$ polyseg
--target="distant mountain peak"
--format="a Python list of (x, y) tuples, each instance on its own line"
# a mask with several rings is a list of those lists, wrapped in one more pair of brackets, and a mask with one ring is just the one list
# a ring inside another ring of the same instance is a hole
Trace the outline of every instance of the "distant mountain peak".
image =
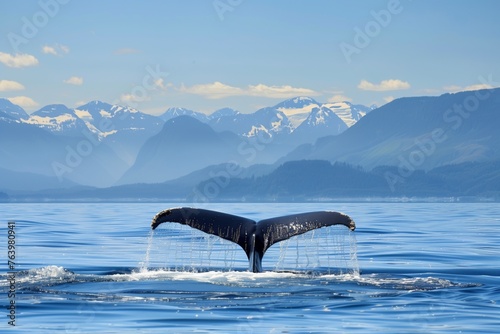
[(222, 117), (231, 117), (240, 114), (237, 110), (227, 107), (223, 108), (222, 108), (215, 111), (211, 114), (209, 116), (210, 119), (216, 119)]
[(330, 109), (347, 124), (348, 127), (350, 127), (356, 123), (360, 119), (373, 109), (372, 107), (367, 107), (363, 105), (355, 105), (350, 102), (346, 101), (340, 102), (329, 102), (322, 105)]
[(80, 106), (75, 109), (79, 117), (83, 119), (90, 120), (97, 120), (101, 118), (111, 118), (119, 114), (128, 113), (132, 114), (140, 112), (134, 108), (129, 107), (120, 105), (112, 104), (105, 102), (97, 100), (93, 100), (84, 105)]
[(312, 98), (308, 97), (296, 97), (291, 99), (286, 100), (276, 105), (274, 108), (285, 114), (288, 118), (291, 124), (292, 128), (296, 128), (302, 124), (307, 118), (311, 113), (314, 108), (319, 108), (320, 104)]
[(80, 135), (82, 130), (86, 128), (84, 121), (78, 117), (74, 109), (70, 109), (66, 106), (62, 104), (50, 104), (52, 105), (47, 105), (32, 113), (28, 119), (22, 121), (23, 123), (32, 124), (56, 134)]
[(187, 108), (181, 107), (169, 107), (166, 112), (181, 114), (190, 113), (194, 113), (194, 111)]
[(76, 109), (81, 110), (96, 110), (100, 109), (107, 110), (112, 110), (113, 108), (117, 109), (115, 108), (121, 107), (121, 106), (109, 104), (109, 103), (97, 100), (94, 100), (87, 103), (76, 108)]
[(292, 135), (301, 142), (307, 142), (311, 143), (320, 137), (337, 135), (343, 132), (348, 128), (345, 122), (331, 109), (325, 106), (313, 108), (308, 117), (293, 131)]
[(162, 120), (166, 122), (171, 119), (180, 116), (190, 116), (194, 118), (203, 122), (207, 122), (209, 118), (205, 114), (181, 107), (169, 107), (164, 113), (159, 116)]
[(280, 111), (273, 107), (265, 107), (256, 111), (255, 114), (260, 115), (273, 115), (278, 113), (282, 113)]
[(15, 104), (14, 104), (9, 100), (4, 98), (0, 98), (0, 111), (4, 112), (7, 115), (17, 120), (30, 118), (29, 117), (29, 116), (23, 108)]
[(47, 116), (53, 117), (62, 115), (67, 114), (74, 115), (74, 111), (63, 104), (50, 104), (52, 105), (47, 105), (34, 112), (32, 116), (48, 117)]
[(299, 96), (301, 97), (297, 97), (285, 100), (274, 106), (274, 108), (278, 109), (282, 108), (284, 109), (299, 108), (303, 108), (309, 105), (314, 104), (319, 105), (319, 103), (313, 99), (309, 97)]
[(318, 103), (315, 100), (309, 97), (305, 97), (301, 96), (300, 97), (296, 97), (292, 99), (294, 103)]

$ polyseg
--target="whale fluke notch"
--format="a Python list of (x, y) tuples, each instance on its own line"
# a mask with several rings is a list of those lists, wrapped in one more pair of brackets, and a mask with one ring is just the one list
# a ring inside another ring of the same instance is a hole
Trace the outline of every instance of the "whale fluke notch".
[(159, 212), (153, 219), (151, 225), (153, 230), (163, 223), (169, 222), (183, 224), (207, 233), (215, 235), (239, 245), (245, 252), (249, 260), (249, 270), (255, 272), (262, 272), (262, 259), (266, 251), (274, 244), (294, 236), (299, 235), (318, 228), (336, 225), (344, 225), (352, 231), (355, 230), (355, 223), (349, 216), (342, 213), (330, 211), (321, 211), (302, 213), (266, 219), (257, 222), (253, 220), (238, 216), (215, 211), (195, 208), (183, 207), (169, 209)]

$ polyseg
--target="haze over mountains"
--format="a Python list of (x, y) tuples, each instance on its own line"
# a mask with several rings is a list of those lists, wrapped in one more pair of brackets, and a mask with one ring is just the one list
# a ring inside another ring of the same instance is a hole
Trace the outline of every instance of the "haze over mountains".
[[(245, 115), (229, 107), (208, 115), (183, 108), (170, 108), (158, 117), (131, 108), (94, 101), (73, 109), (60, 105), (48, 105), (29, 115), (22, 108), (0, 98), (0, 191), (12, 197), (51, 194), (104, 197), (108, 196), (147, 197), (187, 198), (212, 187), (220, 198), (265, 198), (269, 200), (278, 194), (285, 196), (333, 197), (343, 194), (356, 195), (350, 190), (357, 189), (357, 195), (406, 195), (403, 190), (422, 193), (433, 184), (419, 174), (439, 176), (447, 195), (461, 192), (445, 184), (451, 180), (434, 171), (444, 167), (458, 175), (475, 167), (490, 171), (477, 177), (488, 175), (490, 185), (496, 184), (500, 178), (489, 166), (500, 160), (500, 88), (427, 97), (399, 98), (379, 108), (352, 104), (348, 102), (320, 103), (309, 97), (296, 97)], [(315, 184), (315, 186), (293, 188), (291, 184)], [(334, 187), (331, 180), (344, 184), (344, 190)], [(318, 178), (321, 173), (330, 176), (326, 179)], [(82, 186), (103, 188), (119, 186), (100, 190)], [(487, 191), (495, 193), (495, 185)]]
[(480, 162), (500, 159), (500, 133), (498, 129), (500, 125), (500, 89), (488, 91), (464, 92), (452, 94), (446, 94), (436, 97), (416, 97), (400, 98), (379, 108), (362, 119), (354, 126), (340, 135), (324, 137), (312, 144), (302, 145), (281, 160), (285, 161), (303, 159), (315, 159), (346, 162), (361, 166), (368, 170), (381, 165), (399, 165), (406, 162), (411, 163), (417, 168), (426, 170), (448, 164), (457, 164), (465, 162)]
[[(228, 108), (219, 110), (208, 116), (185, 108), (171, 108), (158, 117), (147, 114), (131, 108), (96, 101), (71, 109), (63, 105), (47, 105), (29, 115), (20, 107), (5, 99), (0, 99), (0, 121), (2, 144), (0, 168), (17, 172), (24, 172), (54, 179), (54, 188), (63, 185), (61, 181), (66, 180), (83, 185), (106, 187), (117, 183), (160, 182), (176, 178), (215, 163), (222, 163), (232, 159), (245, 165), (256, 163), (271, 163), (303, 142), (313, 142), (319, 134), (315, 132), (315, 126), (328, 127), (332, 123), (330, 134), (337, 134), (348, 127), (336, 115), (333, 121), (327, 118), (305, 126), (306, 141), (293, 143), (294, 126), (290, 124), (287, 116), (275, 107), (264, 108), (252, 114), (243, 114)], [(311, 99), (300, 98), (283, 102), (289, 105), (287, 112), (293, 112), (307, 105), (312, 112), (326, 108)], [(350, 123), (371, 109), (358, 107), (349, 114), (350, 104), (339, 104), (343, 119)], [(264, 142), (268, 144), (265, 151), (245, 164), (245, 151), (254, 146), (258, 149)], [(16, 187), (1, 187), (8, 190), (25, 189), (26, 185)], [(179, 121), (175, 119), (184, 115)]]

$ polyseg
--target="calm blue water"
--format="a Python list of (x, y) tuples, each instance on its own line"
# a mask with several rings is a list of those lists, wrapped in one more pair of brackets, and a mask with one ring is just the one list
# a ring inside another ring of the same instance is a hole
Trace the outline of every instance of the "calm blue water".
[(115, 204), (0, 204), (1, 230), (1, 297), (3, 313), (0, 331), (11, 329), (7, 322), (7, 220), (16, 220), (16, 330), (28, 333), (61, 331), (71, 333), (108, 332), (163, 332), (316, 333), (338, 332), (361, 333), (373, 332), (392, 333), (496, 333), (500, 327), (500, 272), (498, 268), (500, 243), (500, 204), (426, 203), (205, 204), (204, 208), (245, 216), (256, 220), (298, 212), (321, 210), (343, 211), (355, 219), (358, 228), (353, 234), (342, 228), (320, 230), (271, 248), (263, 259), (264, 273), (248, 273), (246, 257), (241, 249), (191, 231), (187, 228), (172, 229), (163, 225), (153, 234), (149, 233), (151, 219), (159, 211), (180, 204), (164, 203)]

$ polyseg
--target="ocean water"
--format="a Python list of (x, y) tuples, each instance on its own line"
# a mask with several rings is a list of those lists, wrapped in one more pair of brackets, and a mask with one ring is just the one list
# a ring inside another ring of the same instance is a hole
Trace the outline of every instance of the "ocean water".
[[(356, 220), (357, 228), (353, 233), (339, 226), (317, 230), (275, 245), (266, 254), (263, 260), (264, 273), (250, 273), (244, 252), (235, 245), (176, 224), (163, 224), (153, 233), (149, 230), (152, 217), (162, 209), (183, 205), (178, 203), (80, 203), (0, 204), (1, 230), (1, 316), (0, 331), (13, 330), (29, 333), (88, 333), (92, 332), (109, 333), (210, 333), (217, 332), (240, 333), (497, 333), (500, 326), (500, 203), (384, 203), (366, 202), (362, 203), (204, 204), (203, 208), (228, 212), (257, 220), (299, 212), (322, 210), (343, 211)], [(15, 265), (8, 269), (8, 221), (15, 221)], [(15, 327), (10, 325), (8, 304), (15, 301)], [(14, 272), (14, 286), (11, 277), (10, 270)]]

